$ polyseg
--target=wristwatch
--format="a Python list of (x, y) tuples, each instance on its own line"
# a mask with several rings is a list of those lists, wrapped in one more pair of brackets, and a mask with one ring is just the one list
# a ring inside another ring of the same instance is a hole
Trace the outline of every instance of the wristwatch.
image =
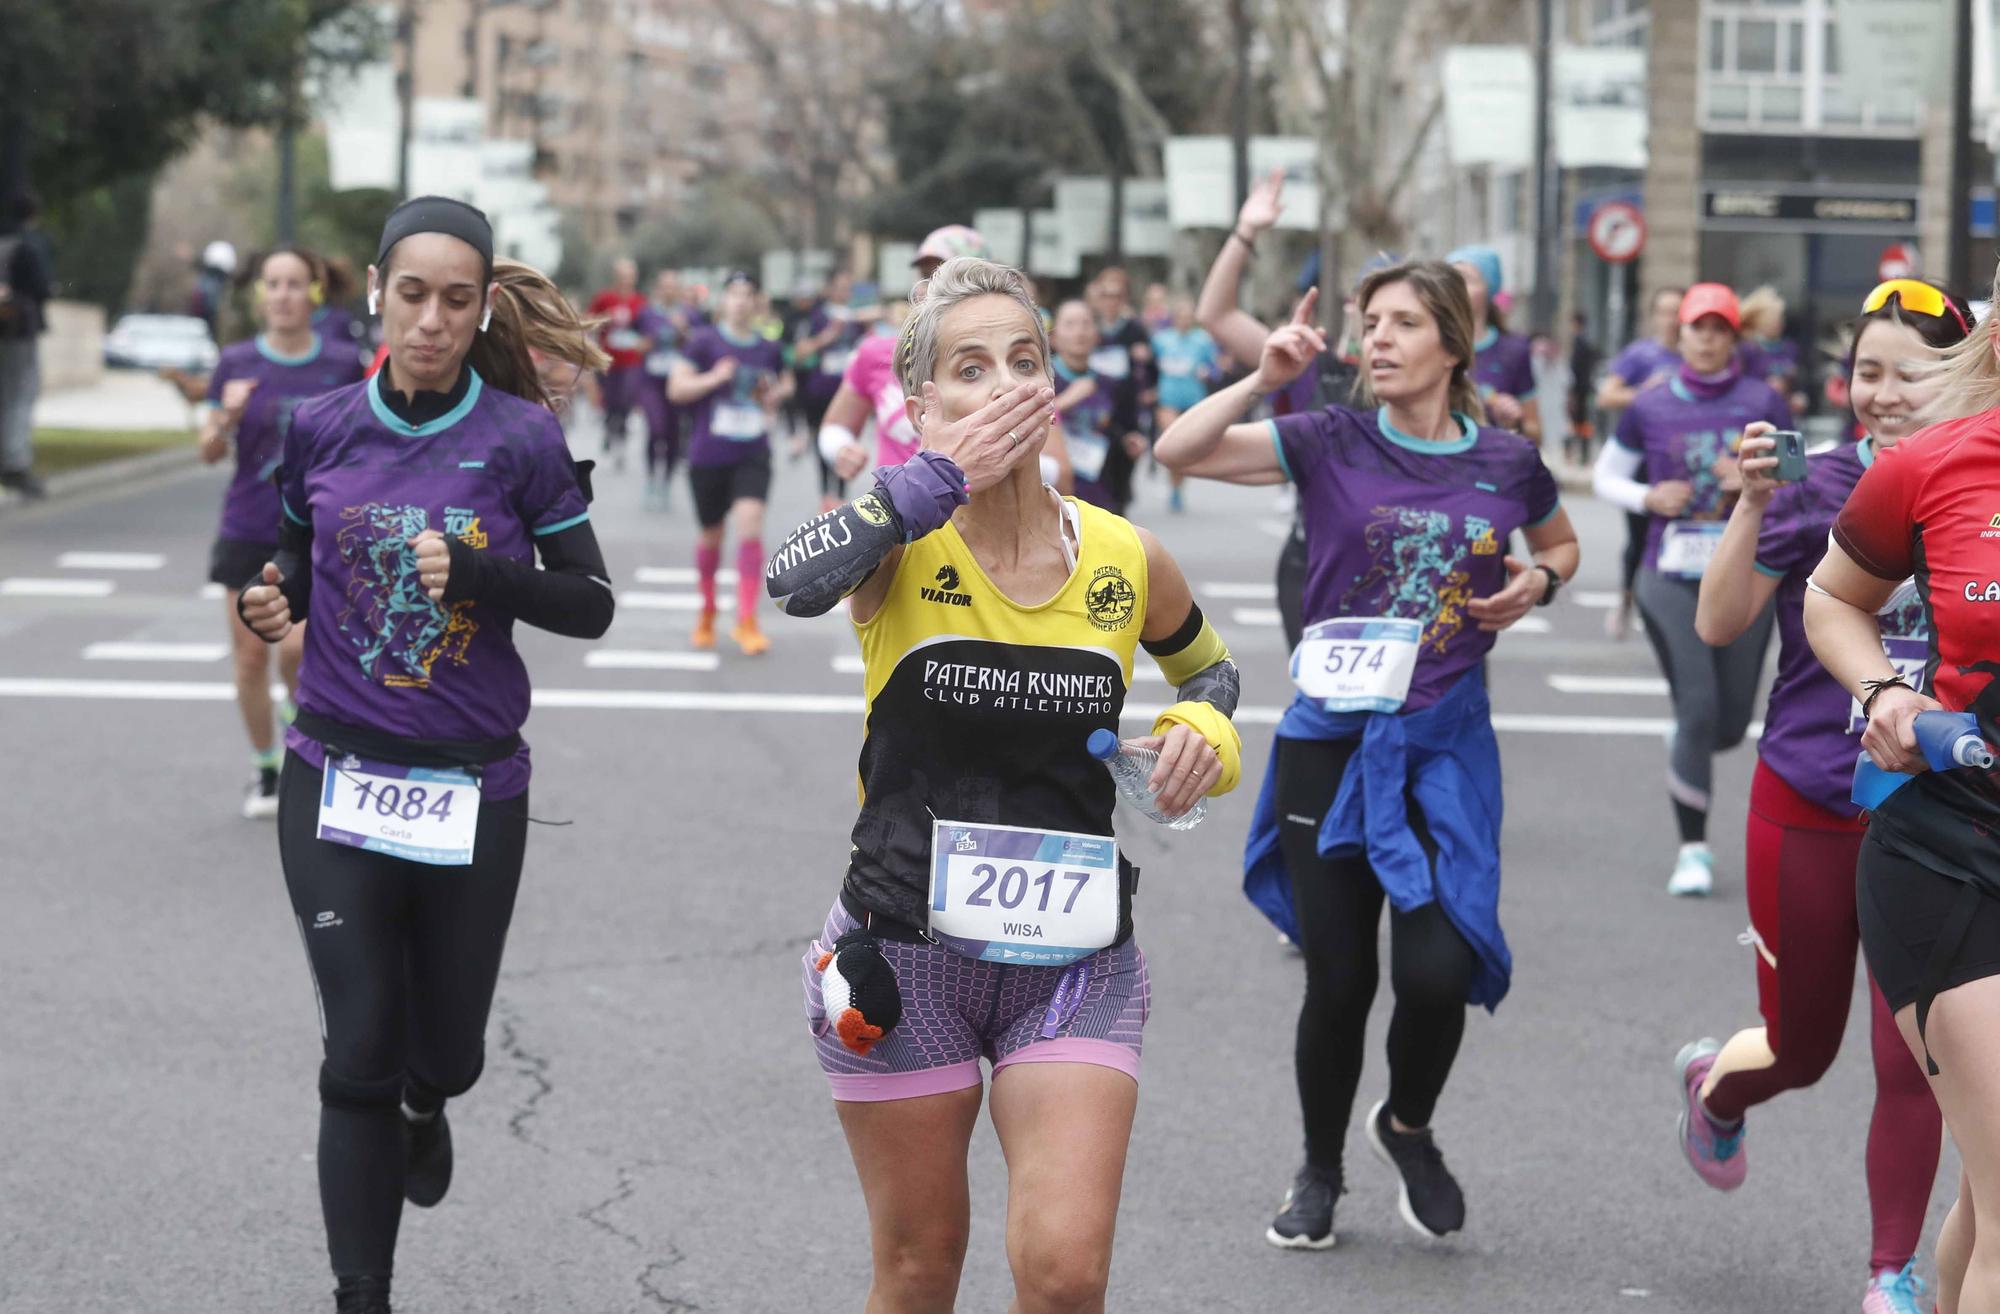
[(1547, 585), (1544, 593), (1536, 605), (1546, 607), (1554, 601), (1563, 583), (1561, 576), (1550, 566), (1538, 563), (1536, 569), (1547, 575)]

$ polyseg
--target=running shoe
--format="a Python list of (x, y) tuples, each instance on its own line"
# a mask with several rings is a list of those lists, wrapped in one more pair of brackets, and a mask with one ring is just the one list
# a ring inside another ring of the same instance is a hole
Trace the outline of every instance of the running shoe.
[(1681, 845), (1667, 888), (1668, 894), (1679, 897), (1705, 897), (1713, 891), (1713, 855), (1706, 843), (1691, 843)]
[(1716, 1190), (1731, 1191), (1741, 1186), (1747, 1174), (1747, 1158), (1743, 1150), (1744, 1124), (1740, 1119), (1732, 1126), (1716, 1121), (1701, 1104), (1698, 1092), (1722, 1047), (1715, 1039), (1706, 1037), (1684, 1046), (1675, 1058), (1682, 1103), (1678, 1126), (1680, 1144), (1690, 1165), (1703, 1182)]
[(1446, 1167), (1429, 1129), (1405, 1133), (1392, 1129), (1385, 1099), (1371, 1108), (1366, 1125), (1367, 1136), (1378, 1157), (1396, 1171), (1400, 1179), (1399, 1212), (1404, 1221), (1422, 1236), (1435, 1240), (1464, 1227), (1465, 1208), (1461, 1188)]
[(1901, 1270), (1883, 1270), (1870, 1281), (1861, 1306), (1862, 1314), (1923, 1314), (1922, 1299), (1927, 1285), (1914, 1274), (1914, 1258)]
[(1267, 1229), (1265, 1238), (1269, 1244), (1282, 1248), (1320, 1250), (1334, 1248), (1337, 1239), (1332, 1225), (1335, 1206), (1343, 1189), (1341, 1176), (1308, 1163), (1297, 1172), (1293, 1186), (1286, 1193), (1280, 1212)]
[(278, 787), (279, 771), (273, 767), (261, 767), (259, 771), (258, 779), (246, 789), (241, 813), (246, 819), (259, 820), (275, 818), (278, 810)]
[(449, 1126), (444, 1108), (440, 1106), (430, 1117), (419, 1119), (406, 1104), (403, 1111), (407, 1158), (404, 1195), (407, 1201), (420, 1207), (433, 1207), (443, 1199), (450, 1185), (453, 1163), (452, 1145)]
[(716, 641), (716, 627), (717, 613), (712, 610), (704, 610), (699, 615), (696, 626), (692, 633), (690, 642), (694, 648), (704, 650), (714, 649)]
[(1617, 604), (1607, 612), (1605, 620), (1606, 637), (1613, 641), (1621, 642), (1628, 638), (1632, 627), (1632, 606), (1630, 594), (1623, 594)]
[(1176, 486), (1170, 489), (1168, 505), (1171, 512), (1180, 513), (1185, 511), (1185, 502), (1183, 488)]
[(389, 1298), (391, 1280), (386, 1277), (363, 1276), (339, 1278), (336, 1293), (336, 1314), (392, 1314)]
[(743, 620), (732, 628), (732, 637), (743, 653), (748, 656), (762, 655), (770, 650), (771, 642), (754, 620)]

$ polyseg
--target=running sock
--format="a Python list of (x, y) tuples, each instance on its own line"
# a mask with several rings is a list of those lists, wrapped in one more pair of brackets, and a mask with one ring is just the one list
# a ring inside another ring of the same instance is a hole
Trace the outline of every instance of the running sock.
[(703, 610), (712, 614), (717, 610), (716, 591), (716, 579), (721, 557), (720, 547), (696, 546), (696, 563)]
[(260, 770), (274, 770), (279, 769), (282, 763), (282, 749), (274, 747), (273, 749), (253, 753), (254, 764)]
[(1707, 812), (1674, 799), (1673, 808), (1682, 843), (1706, 843)]
[[(739, 622), (745, 624), (756, 624), (758, 599), (763, 590), (764, 550), (761, 539), (745, 539), (739, 543), (737, 553), (738, 581), (737, 585)], [(712, 589), (710, 595), (712, 607)]]

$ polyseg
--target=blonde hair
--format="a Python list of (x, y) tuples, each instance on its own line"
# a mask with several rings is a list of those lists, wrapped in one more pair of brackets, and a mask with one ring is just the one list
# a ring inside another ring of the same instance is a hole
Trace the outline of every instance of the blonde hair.
[(546, 274), (522, 262), (504, 257), (494, 260), (492, 278), (498, 287), (488, 330), (477, 335), (467, 359), (490, 385), (534, 403), (550, 408), (551, 400), (544, 390), (530, 350), (595, 372), (609, 367), (609, 358), (592, 335), (602, 321), (583, 319)]
[[(1782, 333), (1786, 309), (1785, 301), (1775, 288), (1767, 284), (1760, 286), (1741, 298), (1739, 305), (1740, 319), (1745, 329), (1759, 337), (1773, 337)], [(1769, 334), (1763, 331), (1770, 328)]]
[[(1466, 281), (1453, 266), (1437, 260), (1411, 260), (1389, 266), (1365, 277), (1356, 292), (1356, 304), (1364, 318), (1371, 299), (1384, 288), (1399, 283), (1409, 285), (1436, 323), (1443, 352), (1456, 359), (1449, 378), (1449, 407), (1483, 423), (1487, 417), (1477, 387), (1470, 375), (1475, 356), (1473, 318)], [(1365, 406), (1378, 404), (1365, 369), (1355, 381), (1355, 395)]]
[(945, 262), (927, 279), (913, 287), (910, 299), (914, 308), (902, 330), (896, 354), (896, 374), (907, 396), (919, 396), (922, 384), (933, 380), (940, 348), (939, 324), (944, 314), (966, 300), (993, 294), (1011, 299), (1025, 311), (1032, 325), (1045, 362), (1050, 352), (1047, 334), (1022, 274), (1016, 269), (976, 257), (959, 256)]
[[(1919, 417), (1926, 423), (1969, 417), (2000, 407), (2000, 359), (1996, 359), (1996, 333), (2000, 333), (2000, 317), (1991, 310), (1974, 324), (1971, 333), (1958, 343), (1939, 351), (1939, 360), (1924, 371), (1924, 379), (1940, 381), (1940, 392)], [(1996, 267), (1992, 296), (2000, 297), (2000, 267)]]

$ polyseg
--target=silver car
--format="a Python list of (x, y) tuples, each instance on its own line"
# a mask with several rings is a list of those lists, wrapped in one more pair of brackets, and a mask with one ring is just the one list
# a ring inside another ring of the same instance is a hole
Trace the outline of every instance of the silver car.
[(214, 369), (219, 353), (203, 320), (191, 316), (156, 314), (129, 314), (120, 318), (104, 340), (104, 358), (107, 366), (149, 369), (171, 368), (200, 373)]

